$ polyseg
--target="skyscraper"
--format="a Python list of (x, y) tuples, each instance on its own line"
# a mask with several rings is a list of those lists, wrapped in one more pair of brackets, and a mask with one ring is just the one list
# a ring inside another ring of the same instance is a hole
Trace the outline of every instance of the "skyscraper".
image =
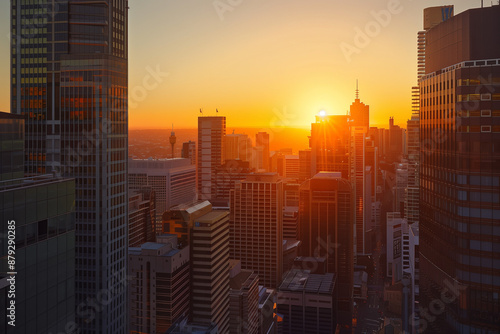
[[(407, 132), (408, 138), (407, 143), (408, 165), (408, 183), (405, 207), (405, 215), (410, 225), (419, 221), (419, 206), (420, 188), (419, 184), (420, 160), (420, 134), (419, 130), (420, 122), (420, 87), (415, 85), (412, 89), (412, 114), (411, 119), (407, 121)], [(424, 9), (423, 16), (423, 26), (424, 30), (418, 32), (417, 39), (417, 80), (425, 75), (425, 63), (426, 57), (425, 53), (426, 37), (426, 32), (438, 24), (454, 16), (454, 5), (446, 6), (431, 7)]]
[(349, 152), (350, 171), (350, 180), (354, 187), (355, 209), (355, 237), (356, 243), (355, 245), (357, 254), (365, 254), (367, 250), (366, 239), (367, 225), (366, 212), (371, 211), (371, 201), (366, 201), (368, 198), (371, 200), (371, 193), (367, 179), (366, 162), (365, 164), (366, 152), (366, 136), (367, 128), (364, 126), (351, 126), (350, 153)]
[(369, 106), (360, 101), (359, 96), (359, 91), (357, 87), (356, 92), (355, 101), (350, 105), (349, 122), (350, 126), (358, 126), (365, 127), (368, 134), (369, 126)]
[(251, 270), (241, 270), (241, 261), (235, 260), (231, 260), (230, 265), (231, 266), (230, 275), (230, 333), (240, 333), (257, 334), (259, 329), (259, 282), (258, 275)]
[(226, 131), (226, 118), (222, 116), (203, 116), (198, 118), (198, 158), (197, 163), (198, 183), (198, 195), (199, 199), (210, 200), (214, 192), (214, 180), (216, 168), (223, 164), (224, 160), (224, 151)]
[(159, 233), (164, 234), (176, 234), (179, 240), (178, 241), (180, 245), (185, 245), (190, 243), (190, 231), (192, 228), (196, 219), (212, 211), (212, 204), (208, 201), (200, 201), (202, 200), (189, 203), (185, 203), (172, 207), (167, 211), (164, 212), (162, 216), (161, 230), (159, 230)]
[(283, 253), (283, 183), (276, 173), (256, 173), (250, 175), (244, 180), (236, 183), (235, 189), (231, 190), (230, 211), (230, 253), (232, 259), (241, 260), (241, 268), (252, 270), (259, 275), (259, 280), (265, 287), (276, 288), (282, 280)]
[[(150, 187), (155, 191), (156, 219), (157, 223), (161, 222), (163, 213), (173, 206), (194, 201), (196, 198), (196, 167), (187, 159), (177, 158), (179, 159), (161, 159), (157, 160), (149, 159), (128, 159), (128, 174), (129, 188), (132, 190), (139, 190), (145, 187)], [(157, 233), (161, 230), (158, 226)]]
[[(420, 177), (420, 286), (420, 328), (426, 328), (430, 332), (492, 333), (500, 331), (500, 319), (497, 314), (500, 307), (500, 273), (498, 269), (500, 254), (500, 153), (497, 146), (500, 141), (500, 127), (498, 121), (500, 114), (500, 91), (498, 86), (500, 73), (500, 6), (466, 10), (426, 31), (425, 74), (420, 81), (421, 100), (420, 120), (421, 154)], [(438, 312), (434, 306), (436, 300), (441, 301)]]
[(418, 114), (412, 114), (411, 119), (407, 121), (408, 147), (408, 179), (405, 202), (405, 215), (410, 225), (419, 221), (419, 195), (420, 191), (419, 178), (420, 152), (420, 145), (419, 126), (420, 120)]
[(51, 175), (24, 177), (24, 116), (16, 115), (0, 112), (0, 217), (1, 221), (0, 226), (0, 332), (6, 334), (29, 333), (40, 332), (45, 333), (66, 331), (67, 325), (74, 326), (75, 312), (75, 219), (74, 211), (75, 197), (75, 180), (55, 177)]
[(229, 265), (229, 215), (227, 211), (212, 211), (195, 219), (194, 226), (190, 229), (191, 279), (192, 299), (191, 297), (192, 316), (193, 322), (207, 325), (214, 323), (218, 326), (219, 332), (225, 334), (229, 333), (230, 276)]
[(281, 333), (285, 334), (300, 333), (311, 333), (326, 334), (335, 333), (337, 325), (336, 312), (336, 302), (334, 297), (337, 286), (336, 274), (332, 273), (321, 274), (311, 274), (309, 270), (303, 270), (293, 269), (288, 272), (278, 290), (277, 297), (277, 309), (279, 314), (283, 317)]
[(86, 298), (96, 296), (101, 290), (114, 291), (100, 312), (77, 311), (77, 320), (83, 333), (125, 333), (127, 326), (126, 294), (119, 281), (126, 276), (127, 231), (128, 217), (127, 177), (128, 127), (127, 97), (128, 93), (128, 0), (106, 0), (98, 2), (63, 1), (11, 1), (11, 109), (13, 113), (26, 115), (25, 171), (29, 173), (45, 173), (53, 171), (76, 180), (76, 305), (84, 305)]
[(150, 187), (137, 190), (129, 191), (129, 225), (128, 229), (129, 233), (128, 242), (129, 247), (138, 247), (147, 242), (155, 242), (156, 230), (156, 225), (155, 191)]
[(181, 157), (187, 159), (189, 159), (192, 165), (196, 165), (196, 142), (192, 141), (188, 141), (188, 142), (183, 143)]
[(214, 188), (215, 192), (213, 194), (212, 201), (215, 206), (225, 207), (229, 207), (230, 194), (230, 190), (234, 189), (236, 181), (244, 180), (248, 175), (254, 171), (250, 166), (249, 162), (238, 160), (229, 160), (222, 165), (216, 168), (214, 183), (215, 181)]
[(338, 294), (338, 324), (350, 326), (352, 321), (353, 301), (354, 243), (353, 233), (354, 227), (354, 194), (350, 182), (340, 177), (340, 173), (322, 172), (302, 184), (300, 190), (299, 223), (299, 238), (302, 243), (300, 252), (302, 256), (313, 257), (322, 257), (326, 259), (327, 265), (327, 272), (337, 274)]
[(269, 134), (265, 132), (258, 132), (256, 135), (256, 142), (255, 146), (257, 147), (261, 147), (262, 149), (262, 153), (263, 157), (262, 161), (263, 163), (262, 168), (266, 171), (270, 171), (270, 153), (269, 142), (270, 144)]
[(129, 299), (130, 317), (129, 321), (131, 333), (155, 333), (164, 334), (174, 322), (189, 316), (190, 290), (190, 274), (189, 247), (177, 248), (177, 235), (162, 235), (157, 237), (157, 242), (148, 242), (136, 247), (128, 248), (129, 266), (129, 273), (131, 277), (131, 282), (129, 290)]
[(224, 156), (224, 161), (233, 160), (239, 160), (243, 161), (250, 162), (252, 157), (252, 143), (248, 135), (244, 134), (237, 134), (234, 133), (225, 135)]
[(310, 177), (322, 171), (337, 172), (341, 172), (344, 178), (349, 178), (349, 141), (350, 133), (348, 120), (348, 116), (342, 115), (326, 115), (324, 116), (316, 116), (316, 122), (311, 124), (311, 134), (309, 143), (311, 150), (310, 158), (311, 164), (310, 173)]

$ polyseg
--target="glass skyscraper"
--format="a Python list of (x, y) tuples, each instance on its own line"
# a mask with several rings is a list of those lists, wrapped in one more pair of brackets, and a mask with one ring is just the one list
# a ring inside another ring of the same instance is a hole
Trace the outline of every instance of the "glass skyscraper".
[[(24, 153), (24, 116), (16, 115), (0, 112), (0, 169), (2, 177), (0, 181), (0, 266), (0, 332), (5, 334), (44, 333), (60, 333), (74, 325), (75, 307), (75, 184), (74, 180), (46, 175), (31, 177), (24, 177), (23, 157)], [(14, 302), (14, 318), (12, 318), (11, 302)]]
[(500, 34), (500, 5), (486, 8), (472, 9), (454, 16), (427, 31), (425, 38), (425, 74), (420, 80), (420, 137), (421, 143), (420, 192), (420, 315), (419, 328), (428, 332), (479, 333), (498, 333), (500, 329), (500, 187)]
[[(126, 290), (122, 287), (126, 276), (127, 234), (127, 183), (128, 111), (127, 103), (128, 75), (127, 44), (128, 0), (84, 1), (62, 0), (11, 0), (11, 78), (12, 92), (11, 109), (13, 113), (26, 115), (25, 171), (30, 174), (55, 172), (59, 176), (75, 178), (76, 189), (76, 319), (83, 333), (126, 333), (127, 323)], [(88, 306), (88, 301), (102, 296), (104, 291), (106, 297), (95, 307)]]

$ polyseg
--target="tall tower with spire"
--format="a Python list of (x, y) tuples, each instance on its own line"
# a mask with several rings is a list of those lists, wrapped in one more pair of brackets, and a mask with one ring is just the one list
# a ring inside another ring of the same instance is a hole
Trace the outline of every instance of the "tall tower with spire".
[(369, 129), (369, 106), (361, 102), (359, 98), (359, 90), (358, 81), (356, 81), (355, 101), (350, 106), (349, 124), (350, 130), (350, 149), (349, 154), (350, 176), (350, 180), (354, 187), (355, 207), (355, 241), (356, 254), (366, 254), (370, 248), (367, 242), (370, 228), (369, 223), (371, 219), (370, 215), (371, 211), (371, 190), (369, 187), (371, 184), (371, 173), (369, 168), (367, 171), (366, 158), (366, 139)]
[(365, 126), (368, 132), (369, 126), (369, 106), (361, 102), (359, 98), (359, 91), (358, 80), (356, 80), (355, 101), (351, 104), (350, 109), (350, 126)]
[(174, 146), (176, 142), (176, 138), (174, 130), (174, 127), (172, 123), (172, 129), (171, 134), (169, 138), (169, 141), (171, 145), (172, 149), (172, 160), (175, 156)]

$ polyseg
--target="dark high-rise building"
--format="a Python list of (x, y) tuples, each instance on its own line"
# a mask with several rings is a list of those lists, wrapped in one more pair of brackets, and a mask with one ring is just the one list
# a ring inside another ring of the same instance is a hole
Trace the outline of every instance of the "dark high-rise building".
[(129, 321), (130, 333), (164, 333), (175, 323), (179, 320), (189, 316), (190, 308), (190, 268), (189, 247), (177, 248), (177, 235), (165, 234), (157, 237), (157, 242), (148, 242), (136, 247), (128, 248), (129, 266), (129, 272), (131, 280), (129, 291), (129, 299), (130, 317)]
[(410, 225), (419, 221), (419, 195), (420, 191), (419, 178), (420, 150), (420, 145), (419, 126), (420, 122), (418, 114), (413, 114), (410, 120), (407, 121), (407, 129), (408, 139), (407, 143), (408, 159), (408, 181), (406, 190), (405, 205), (405, 215)]
[(155, 194), (151, 187), (146, 187), (139, 190), (133, 190), (129, 191), (129, 239), (129, 247), (138, 247), (147, 242), (155, 242), (156, 221)]
[(269, 142), (270, 144), (269, 134), (265, 132), (258, 132), (256, 135), (256, 145), (254, 145), (258, 148), (262, 148), (262, 154), (263, 158), (262, 163), (263, 161), (262, 168), (266, 171), (270, 171), (270, 155)]
[(182, 158), (189, 159), (192, 165), (196, 165), (196, 142), (192, 141), (188, 141), (188, 142), (183, 143), (181, 155)]
[(216, 168), (214, 179), (214, 196), (212, 200), (215, 206), (229, 207), (230, 194), (230, 190), (235, 188), (235, 182), (243, 180), (255, 169), (250, 168), (250, 163), (246, 161), (236, 160), (228, 160), (222, 165)]
[(320, 274), (311, 274), (309, 270), (303, 270), (293, 269), (288, 272), (278, 290), (277, 297), (277, 310), (282, 318), (280, 333), (286, 334), (299, 333), (311, 333), (326, 334), (335, 333), (337, 325), (336, 320), (336, 309), (335, 290), (338, 289), (337, 285), (336, 274), (332, 273)]
[(307, 179), (311, 177), (311, 150), (309, 149), (307, 150), (300, 150), (299, 153), (299, 181), (302, 182)]
[(441, 23), (426, 32), (425, 63), (425, 74), (420, 81), (421, 102), (420, 107), (420, 136), (421, 140), (420, 193), (420, 326), (430, 332), (481, 333), (498, 333), (500, 329), (500, 320), (498, 316), (500, 308), (500, 273), (499, 269), (500, 249), (500, 152), (497, 147), (500, 142), (500, 33), (500, 6), (468, 10)]
[(242, 270), (240, 261), (236, 260), (230, 260), (230, 303), (229, 307), (230, 311), (230, 333), (238, 333), (257, 334), (259, 329), (259, 282), (258, 275), (250, 270)]
[(17, 179), (24, 177), (24, 141), (25, 137), (24, 128), (25, 117), (20, 115), (16, 115), (8, 113), (0, 112), (0, 140), (2, 144), (0, 147), (0, 155), (1, 159), (0, 168), (0, 181), (6, 180)]
[(340, 115), (326, 115), (322, 116), (316, 116), (316, 122), (311, 124), (311, 134), (309, 142), (311, 153), (310, 157), (311, 165), (310, 171), (312, 175), (310, 177), (322, 171), (337, 172), (341, 172), (343, 178), (349, 178), (349, 143), (350, 133), (348, 120), (348, 116)]
[(86, 312), (81, 307), (76, 318), (83, 333), (125, 333), (127, 328), (126, 292), (119, 281), (126, 276), (126, 267), (128, 212), (127, 180), (128, 124), (127, 100), (128, 92), (128, 0), (78, 1), (36, 1), (19, 0), (11, 2), (11, 111), (26, 116), (25, 171), (30, 174), (55, 172), (76, 180), (76, 305), (82, 305), (101, 291), (115, 291), (99, 312)]
[(300, 252), (302, 256), (311, 257), (322, 257), (326, 259), (327, 272), (337, 274), (338, 294), (338, 320), (341, 325), (350, 327), (352, 322), (353, 300), (354, 244), (353, 232), (354, 228), (354, 194), (351, 184), (346, 180), (340, 177), (340, 173), (321, 172), (302, 184), (300, 190), (299, 223), (299, 238), (302, 243)]
[(399, 162), (403, 154), (403, 132), (400, 126), (394, 124), (394, 118), (390, 116), (389, 123), (389, 128), (386, 132), (385, 145), (386, 162), (391, 164), (395, 162)]
[(366, 132), (368, 132), (369, 126), (369, 106), (360, 101), (359, 96), (359, 91), (360, 90), (356, 89), (356, 94), (355, 101), (351, 104), (350, 108), (350, 112), (349, 123), (351, 127), (356, 126), (366, 127)]
[(197, 175), (198, 193), (199, 199), (207, 200), (211, 200), (215, 190), (215, 174), (216, 168), (222, 165), (224, 161), (226, 128), (226, 118), (222, 116), (203, 116), (198, 118), (198, 146)]
[(75, 180), (55, 177), (51, 175), (24, 177), (24, 117), (0, 112), (0, 168), (2, 179), (0, 183), (0, 268), (0, 332), (5, 334), (30, 333), (56, 333), (65, 332), (68, 326), (74, 326), (75, 314), (75, 218), (74, 210), (75, 198)]

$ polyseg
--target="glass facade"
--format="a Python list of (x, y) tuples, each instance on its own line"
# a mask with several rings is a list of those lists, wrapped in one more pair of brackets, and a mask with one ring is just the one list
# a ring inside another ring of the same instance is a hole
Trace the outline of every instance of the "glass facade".
[[(126, 276), (126, 254), (128, 241), (127, 182), (128, 126), (128, 50), (128, 4), (128, 0), (81, 1), (66, 0), (11, 0), (12, 113), (26, 115), (25, 172), (32, 174), (55, 172), (57, 176), (74, 178), (76, 190), (75, 210), (76, 216), (76, 283), (77, 321), (82, 333), (125, 333), (127, 321), (126, 295), (121, 283)], [(102, 290), (110, 292), (110, 300), (99, 305), (99, 312), (89, 312), (86, 300), (96, 298)]]
[(7, 113), (0, 112), (0, 175), (0, 181), (20, 178), (24, 177), (24, 117)]
[[(492, 97), (500, 93), (500, 61), (498, 52), (496, 59), (465, 61), (428, 74), (420, 80), (420, 117), (421, 160), (420, 171), (420, 267), (421, 276), (420, 327), (427, 326), (427, 330), (435, 332), (480, 333), (497, 333), (500, 329), (500, 223), (500, 102)], [(497, 24), (500, 8), (494, 7), (477, 10), (497, 16), (491, 22), (485, 19), (467, 22), (472, 27), (480, 26), (487, 31), (489, 24)], [(437, 39), (443, 31), (437, 29), (427, 33), (432, 38)], [(457, 25), (453, 33), (460, 37), (461, 27)]]
[(0, 282), (5, 273), (9, 272), (7, 251), (8, 231), (7, 221), (15, 220), (15, 240), (16, 244), (15, 259), (15, 269), (17, 273), (15, 279), (16, 327), (7, 324), (7, 306), (11, 299), (7, 294), (8, 286), (0, 289), (0, 333), (55, 333), (64, 332), (67, 325), (74, 323), (75, 305), (75, 218), (74, 210), (75, 196), (75, 184), (74, 180), (41, 176), (19, 180), (0, 182), (0, 220), (5, 223), (0, 224)]

